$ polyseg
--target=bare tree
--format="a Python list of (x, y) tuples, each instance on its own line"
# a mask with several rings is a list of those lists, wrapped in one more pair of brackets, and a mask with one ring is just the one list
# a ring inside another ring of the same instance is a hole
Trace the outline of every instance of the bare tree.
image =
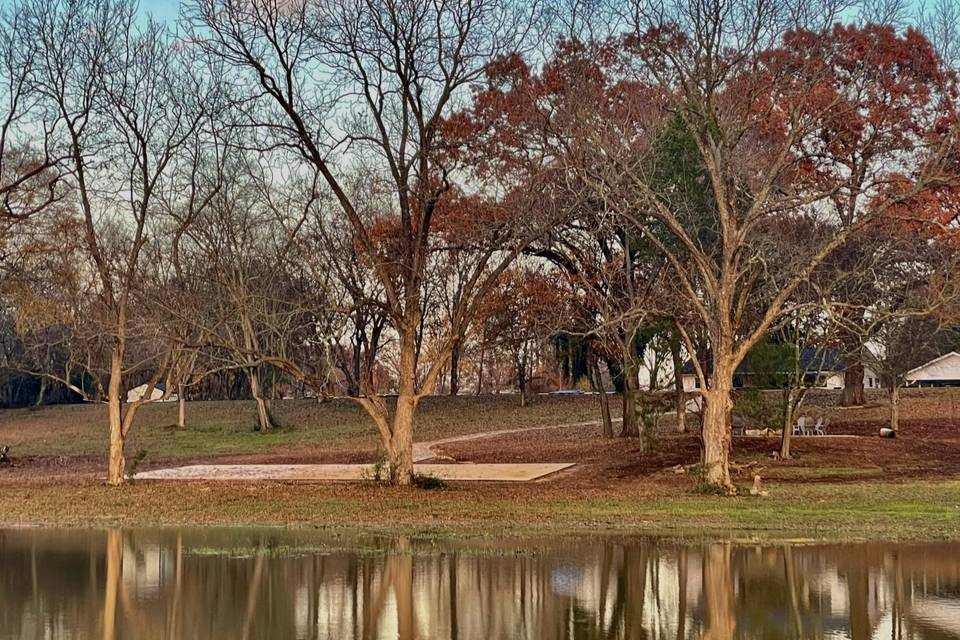
[[(960, 306), (960, 282), (956, 279), (960, 269), (960, 256), (957, 251), (960, 229), (952, 227), (931, 234), (929, 227), (913, 228), (902, 225), (884, 231), (881, 241), (873, 242), (873, 250), (846, 276), (856, 283), (871, 279), (878, 281), (871, 287), (877, 295), (864, 305), (856, 305), (855, 313), (850, 313), (851, 303), (829, 303), (826, 308), (834, 322), (846, 324), (841, 327), (846, 334), (857, 336), (872, 365), (878, 372), (882, 385), (889, 391), (890, 427), (896, 431), (899, 427), (899, 410), (900, 390), (907, 382), (906, 373), (940, 353), (947, 330), (956, 320)], [(917, 213), (914, 203), (908, 208)]]
[(201, 350), (203, 367), (193, 375), (197, 381), (214, 371), (237, 369), (244, 373), (257, 408), (259, 430), (267, 431), (275, 427), (264, 377), (267, 372), (281, 371), (310, 386), (319, 396), (325, 393), (330, 366), (327, 312), (328, 287), (304, 265), (309, 260), (300, 241), (300, 232), (316, 201), (312, 183), (304, 187), (294, 180), (284, 185), (271, 180), (272, 171), (250, 158), (231, 151), (218, 189), (201, 212), (192, 215), (179, 240), (176, 255), (186, 300), (175, 294), (167, 299), (166, 312), (175, 319), (173, 326), (184, 327), (195, 348)]
[[(412, 482), (412, 445), (414, 418), (420, 397), (432, 390), (464, 326), (468, 324), (483, 296), (520, 249), (527, 232), (493, 219), (473, 240), (482, 257), (475, 265), (441, 345), (422, 363), (417, 347), (422, 320), (427, 271), (435, 246), (433, 240), (438, 207), (449, 194), (456, 161), (444, 147), (444, 122), (462, 104), (470, 84), (481, 77), (488, 61), (517, 50), (531, 25), (529, 13), (501, 0), (473, 0), (465, 2), (399, 3), (388, 0), (283, 3), (266, 0), (193, 0), (185, 8), (194, 29), (194, 38), (213, 58), (223, 61), (252, 86), (243, 104), (249, 123), (264, 132), (264, 143), (288, 147), (323, 178), (350, 227), (363, 260), (369, 260), (383, 294), (380, 303), (396, 331), (400, 360), (397, 404), (392, 408), (370, 388), (357, 399), (375, 421), (389, 459), (391, 481), (402, 485)], [(370, 216), (345, 184), (349, 166), (367, 169), (387, 191), (389, 208)]]
[(61, 163), (64, 149), (56, 143), (59, 120), (57, 114), (44, 107), (37, 94), (32, 91), (33, 76), (44, 54), (32, 40), (24, 7), (18, 3), (0, 10), (0, 220), (23, 220), (44, 210), (64, 198), (67, 192)]
[[(131, 364), (130, 342), (137, 285), (144, 279), (144, 249), (156, 229), (158, 192), (177, 169), (181, 151), (196, 138), (204, 121), (202, 104), (210, 102), (210, 94), (201, 81), (183, 70), (180, 50), (159, 23), (138, 16), (136, 2), (104, 0), (58, 1), (25, 0), (21, 14), (23, 37), (40, 50), (31, 79), (33, 96), (58, 117), (62, 144), (67, 156), (75, 204), (83, 224), (83, 239), (96, 279), (96, 294), (101, 312), (103, 339), (110, 345), (106, 395), (110, 429), (109, 484), (124, 482), (124, 443), (139, 407), (151, 397), (124, 403), (124, 377)], [(160, 350), (147, 386), (154, 386), (163, 379), (170, 358)]]

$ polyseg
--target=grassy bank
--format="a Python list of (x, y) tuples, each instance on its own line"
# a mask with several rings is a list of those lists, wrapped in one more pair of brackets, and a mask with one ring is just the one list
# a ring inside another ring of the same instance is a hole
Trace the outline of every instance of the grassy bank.
[[(735, 438), (733, 452), (737, 484), (748, 486), (756, 473), (762, 476), (770, 496), (725, 498), (697, 493), (695, 473), (674, 473), (674, 469), (699, 461), (698, 437), (664, 433), (650, 450), (635, 439), (603, 439), (597, 426), (527, 431), (447, 445), (442, 452), (460, 462), (575, 462), (574, 468), (546, 481), (520, 484), (456, 484), (437, 490), (397, 489), (370, 484), (138, 482), (118, 490), (101, 485), (107, 438), (101, 406), (58, 407), (0, 412), (0, 444), (11, 444), (14, 464), (0, 467), (0, 526), (262, 525), (497, 535), (504, 531), (519, 533), (606, 532), (694, 537), (927, 540), (960, 538), (960, 422), (942, 408), (956, 398), (953, 394), (907, 397), (901, 436), (893, 440), (876, 438), (875, 407), (838, 411), (832, 428), (839, 438), (796, 438), (792, 461), (774, 460), (777, 438)], [(366, 416), (350, 402), (281, 401), (276, 406), (283, 428), (268, 434), (253, 431), (254, 407), (246, 402), (190, 403), (187, 429), (172, 427), (175, 405), (148, 405), (132, 434), (128, 452), (148, 451), (142, 468), (194, 462), (312, 462), (371, 461), (376, 454), (376, 436)], [(596, 417), (596, 397), (541, 397), (522, 410), (514, 397), (425, 398), (418, 422), (418, 441), (471, 433), (584, 422)]]
[(767, 498), (703, 496), (659, 487), (647, 487), (645, 491), (626, 491), (620, 488), (568, 491), (562, 485), (449, 487), (441, 490), (396, 489), (370, 485), (318, 485), (263, 483), (236, 485), (209, 483), (164, 484), (142, 482), (117, 490), (95, 483), (5, 487), (0, 498), (0, 525), (110, 526), (179, 525), (254, 525), (418, 531), (454, 533), (615, 532), (686, 537), (785, 538), (840, 540), (915, 540), (960, 539), (960, 481), (903, 483), (894, 485), (854, 484), (775, 485)]
[[(176, 428), (177, 403), (148, 404), (141, 409), (128, 439), (128, 451), (146, 450), (151, 458), (163, 458), (312, 451), (325, 453), (375, 448), (377, 440), (376, 428), (365, 412), (351, 400), (338, 400), (322, 403), (311, 400), (282, 400), (273, 403), (273, 412), (281, 428), (267, 433), (255, 432), (256, 410), (253, 401), (204, 401), (187, 403), (187, 428)], [(421, 402), (417, 418), (417, 439), (424, 440), (500, 429), (542, 426), (597, 419), (597, 399), (591, 396), (556, 397), (542, 396), (522, 410), (515, 395), (494, 396), (428, 397)], [(86, 404), (0, 411), (0, 445), (9, 445), (15, 455), (104, 455), (108, 446), (106, 406)]]

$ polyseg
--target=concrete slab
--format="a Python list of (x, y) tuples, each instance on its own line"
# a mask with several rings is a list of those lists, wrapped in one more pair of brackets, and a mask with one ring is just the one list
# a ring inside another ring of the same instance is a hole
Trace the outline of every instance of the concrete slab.
[[(237, 481), (272, 480), (299, 481), (358, 481), (373, 479), (373, 465), (367, 464), (241, 464), (237, 465), (195, 465), (136, 473), (135, 479), (152, 480), (214, 480)], [(523, 464), (414, 464), (415, 473), (453, 481), (489, 481), (522, 482), (535, 480), (571, 467), (575, 463), (531, 463)]]

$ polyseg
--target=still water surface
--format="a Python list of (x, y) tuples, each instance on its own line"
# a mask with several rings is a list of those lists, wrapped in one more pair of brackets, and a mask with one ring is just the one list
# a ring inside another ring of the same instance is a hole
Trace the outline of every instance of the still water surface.
[(242, 529), (218, 530), (0, 531), (0, 639), (293, 639), (316, 638), (355, 639), (573, 639), (873, 639), (960, 640), (960, 544), (896, 545), (679, 544), (618, 538), (540, 539), (472, 542)]

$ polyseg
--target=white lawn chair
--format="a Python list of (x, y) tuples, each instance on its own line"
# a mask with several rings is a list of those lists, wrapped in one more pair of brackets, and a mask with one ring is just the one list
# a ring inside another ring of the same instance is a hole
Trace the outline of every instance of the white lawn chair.
[(792, 435), (807, 435), (807, 429), (806, 425), (807, 417), (802, 416), (797, 419), (792, 428)]
[(817, 421), (812, 430), (813, 435), (826, 436), (825, 429), (829, 423), (829, 419), (827, 419), (820, 417)]

